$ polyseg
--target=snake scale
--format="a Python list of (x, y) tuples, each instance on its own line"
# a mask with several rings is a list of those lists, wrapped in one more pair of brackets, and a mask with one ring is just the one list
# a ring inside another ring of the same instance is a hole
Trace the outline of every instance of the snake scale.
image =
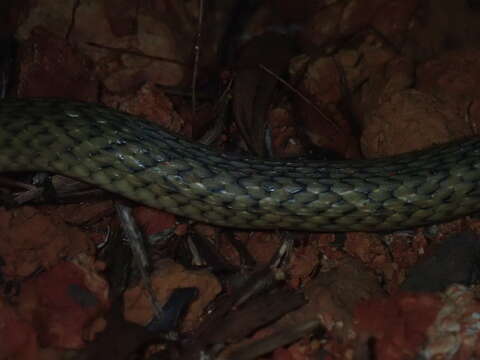
[(337, 161), (288, 161), (257, 159), (222, 153), (171, 134), (154, 124), (131, 115), (99, 105), (58, 99), (5, 99), (0, 102), (0, 172), (33, 171), (46, 171), (72, 177), (149, 206), (199, 221), (224, 226), (248, 229), (287, 229), (317, 231), (387, 231), (446, 221), (480, 210), (480, 138), (474, 138), (421, 151), (382, 159)]

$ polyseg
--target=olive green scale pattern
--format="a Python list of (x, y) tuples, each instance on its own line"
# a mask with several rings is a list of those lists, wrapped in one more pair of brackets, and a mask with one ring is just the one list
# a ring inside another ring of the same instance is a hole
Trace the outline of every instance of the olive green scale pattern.
[(47, 171), (61, 174), (87, 182), (140, 203), (192, 219), (217, 225), (249, 229), (286, 229), (316, 231), (387, 231), (445, 221), (480, 210), (480, 138), (475, 138), (418, 152), (383, 159), (327, 162), (323, 161), (280, 161), (248, 158), (219, 153), (171, 134), (154, 124), (124, 113), (98, 105), (57, 99), (9, 99), (0, 101), (0, 172)]

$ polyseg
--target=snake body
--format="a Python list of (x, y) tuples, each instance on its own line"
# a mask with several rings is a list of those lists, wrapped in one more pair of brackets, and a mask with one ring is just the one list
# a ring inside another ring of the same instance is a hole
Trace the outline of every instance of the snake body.
[(469, 214), (480, 209), (480, 138), (474, 138), (421, 151), (383, 159), (344, 161), (284, 161), (249, 158), (217, 152), (169, 133), (151, 122), (100, 105), (56, 99), (8, 99), (0, 102), (0, 172), (29, 171), (46, 171), (60, 174), (81, 180), (146, 205), (199, 221), (224, 226), (249, 229), (289, 229), (315, 231), (387, 231), (445, 221)]

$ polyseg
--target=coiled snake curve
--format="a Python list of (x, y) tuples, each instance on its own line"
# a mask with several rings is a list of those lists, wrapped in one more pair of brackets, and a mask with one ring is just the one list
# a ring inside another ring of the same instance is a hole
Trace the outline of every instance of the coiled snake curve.
[(199, 221), (224, 226), (248, 229), (287, 229), (317, 231), (386, 231), (446, 221), (480, 210), (480, 138), (474, 138), (413, 153), (373, 160), (325, 161), (286, 161), (249, 158), (217, 152), (169, 133), (154, 124), (141, 119), (100, 105), (56, 99), (5, 99), (0, 102), (0, 172), (29, 171), (47, 171), (78, 179), (146, 205)]

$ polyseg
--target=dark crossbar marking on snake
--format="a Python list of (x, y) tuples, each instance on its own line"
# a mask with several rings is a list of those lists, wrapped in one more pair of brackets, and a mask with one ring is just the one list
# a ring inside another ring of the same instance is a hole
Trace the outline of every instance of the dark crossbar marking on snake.
[(7, 99), (0, 101), (0, 172), (31, 171), (46, 171), (72, 177), (146, 205), (202, 222), (231, 227), (249, 229), (286, 229), (316, 231), (387, 231), (441, 222), (467, 215), (480, 209), (480, 138), (473, 138), (412, 153), (372, 160), (324, 161), (288, 161), (257, 159), (222, 153), (172, 134), (154, 124), (137, 117), (96, 104), (46, 98), (42, 99)]

